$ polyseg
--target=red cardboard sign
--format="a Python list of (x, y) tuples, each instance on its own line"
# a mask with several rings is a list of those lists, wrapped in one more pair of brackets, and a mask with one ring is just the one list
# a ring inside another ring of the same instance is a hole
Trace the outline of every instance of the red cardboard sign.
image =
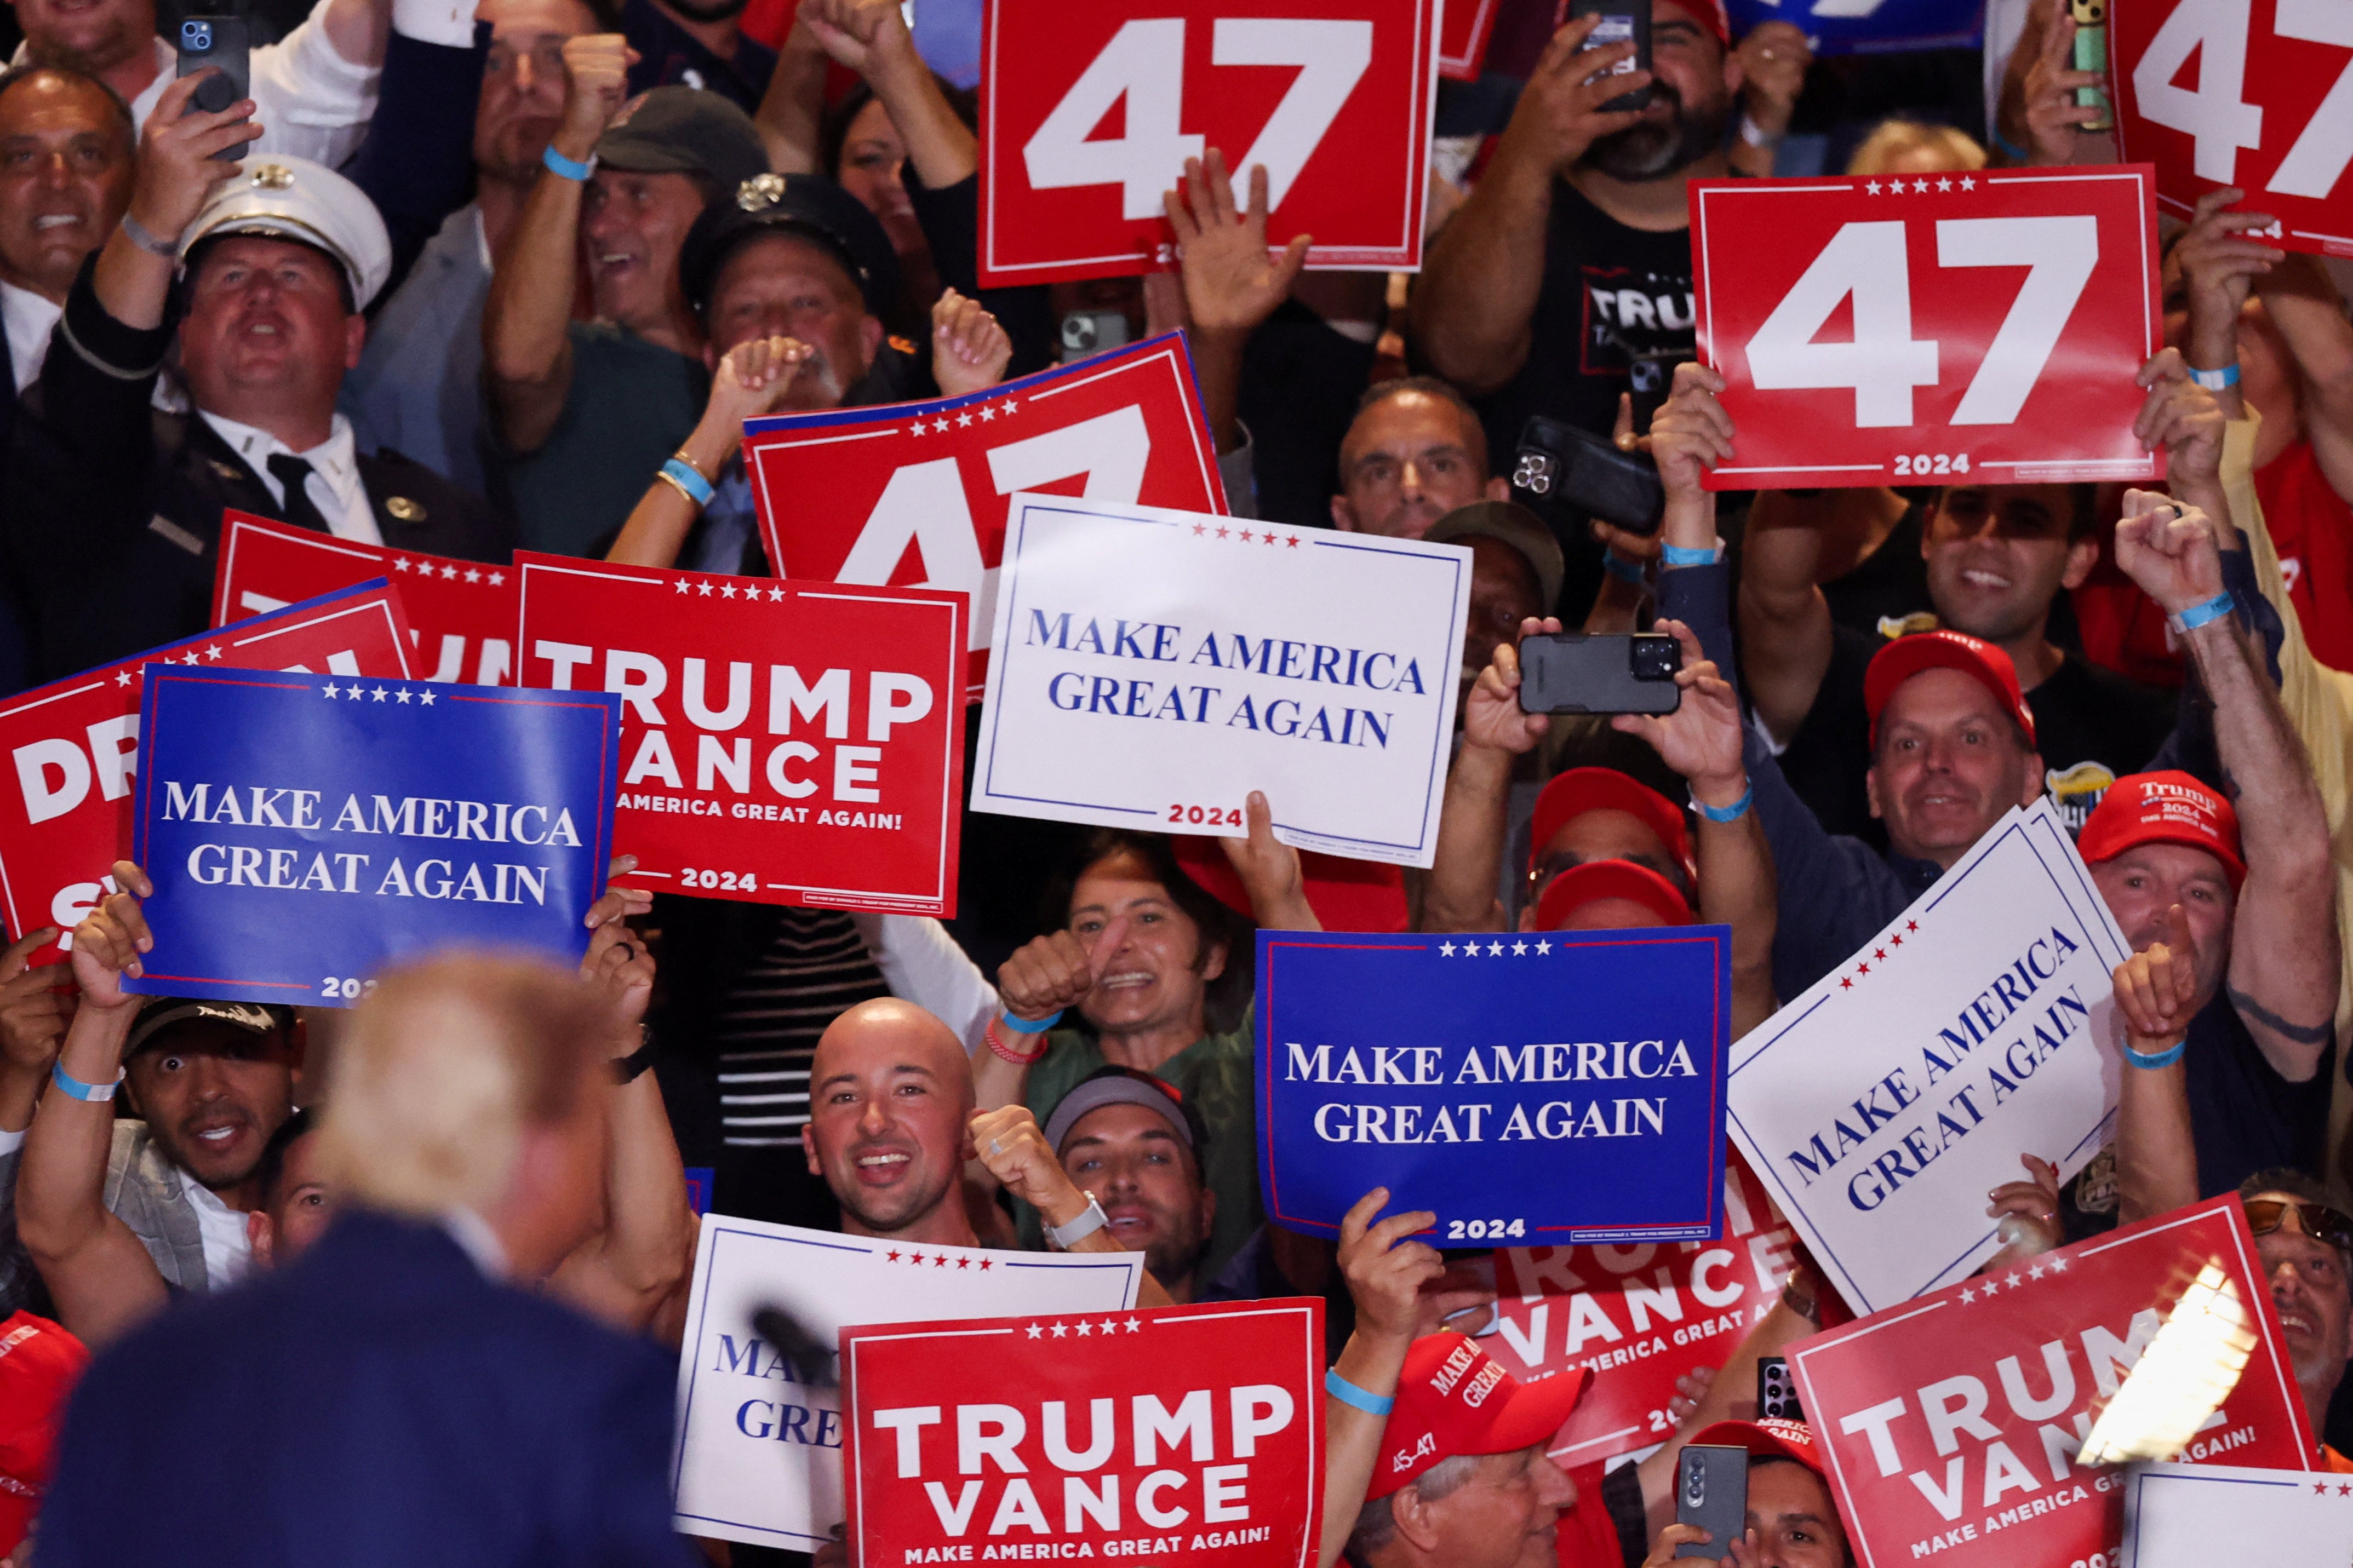
[(190, 666), (345, 673), (381, 679), (410, 679), (410, 637), (398, 597), (388, 585), (377, 584), (248, 619), (23, 693), (0, 705), (0, 751), (8, 756), (14, 788), (0, 788), (0, 894), (11, 938), (52, 923), (65, 933), (58, 943), (31, 954), (32, 964), (50, 963), (69, 945), (71, 930), (105, 892), (115, 890), (110, 867), (132, 854), (132, 799), (144, 665), (173, 662)]
[(1438, 68), (1440, 75), (1451, 79), (1475, 80), (1479, 76), (1502, 0), (1449, 0), (1443, 8)]
[(861, 1568), (1014, 1559), (1141, 1556), (1173, 1568), (1311, 1568), (1316, 1560), (1323, 1490), (1323, 1302), (1305, 1299), (1138, 1310), (1092, 1317), (1009, 1318), (847, 1328), (839, 1331), (848, 1539)]
[(520, 552), (516, 645), (524, 651), (521, 684), (540, 689), (606, 689), (624, 696), (615, 847), (640, 862), (621, 882), (744, 901), (953, 916), (960, 822), (963, 709), (955, 700), (965, 658), (964, 595), (682, 573)]
[(2065, 1563), (2103, 1558), (2112, 1563), (2123, 1527), (2123, 1471), (2075, 1464), (2083, 1438), (2201, 1267), (2218, 1265), (2255, 1327), (2259, 1342), (2228, 1399), (2179, 1459), (2297, 1470), (2311, 1468), (2315, 1444), (2258, 1258), (2237, 1198), (2225, 1196), (2043, 1256), (2028, 1266), (1975, 1279), (1796, 1343), (1788, 1361), (1862, 1568), (1889, 1568), (1933, 1554), (1947, 1564)]
[(1588, 1391), (1548, 1448), (1564, 1468), (1584, 1468), (1665, 1441), (1677, 1424), (1667, 1409), (1677, 1378), (1699, 1366), (1720, 1370), (1752, 1328), (1773, 1308), (1790, 1270), (1795, 1235), (1736, 1152), (1725, 1163), (1725, 1221), (1722, 1241), (1501, 1249), (1497, 1254), (1499, 1332), (1482, 1342), (1488, 1352), (1523, 1383), (1584, 1366), (1593, 1374)]
[(979, 700), (1010, 496), (1026, 491), (1225, 514), (1226, 500), (1198, 391), (1181, 334), (1172, 334), (954, 400), (802, 416), (779, 416), (747, 421), (744, 452), (765, 549), (774, 570), (786, 578), (866, 584), (916, 585), (969, 595), (967, 700)]
[(998, 287), (1145, 272), (1172, 258), (1173, 236), (1163, 215), (1163, 195), (1181, 179), (1186, 159), (1219, 148), (1238, 178), (1254, 163), (1269, 171), (1270, 243), (1312, 235), (1309, 267), (1417, 269), (1419, 263), (1438, 46), (1440, 0), (988, 0), (983, 37), (979, 269), (983, 285)]
[(2151, 174), (2145, 167), (1691, 183), (1698, 352), (1730, 382), (1722, 400), (1737, 429), (1733, 457), (1706, 478), (1710, 489), (1974, 482), (2003, 484), (2161, 478), (2162, 459), (2143, 451), (2131, 428), (2144, 398), (2133, 377), (2160, 344)]
[(2136, 0), (2111, 9), (2109, 19), (2117, 139), (2123, 157), (2154, 163), (2160, 204), (2185, 217), (2205, 192), (2232, 185), (2246, 191), (2245, 208), (2276, 216), (2281, 225), (2261, 237), (2286, 249), (2353, 256), (2353, 189), (2344, 178), (2353, 142), (2353, 20), (2317, 0), (2241, 0), (2224, 5), (2198, 0)]
[(390, 581), (398, 592), (409, 625), (418, 679), (489, 686), (515, 685), (512, 643), (514, 603), (513, 574), (506, 569), (362, 543), (285, 525), (234, 510), (225, 510), (212, 620), (219, 627), (250, 615), (380, 576)]

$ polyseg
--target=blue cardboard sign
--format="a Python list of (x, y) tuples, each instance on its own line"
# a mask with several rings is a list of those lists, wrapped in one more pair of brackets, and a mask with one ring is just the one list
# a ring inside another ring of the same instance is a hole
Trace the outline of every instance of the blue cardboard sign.
[(1733, 35), (1742, 37), (1757, 25), (1774, 20), (1789, 22), (1802, 29), (1816, 55), (1848, 55), (1978, 47), (1983, 38), (1985, 0), (1796, 0), (1785, 5), (1780, 0), (1727, 0)]
[(1269, 1216), (1294, 1231), (1334, 1235), (1346, 1211), (1376, 1186), (1391, 1191), (1386, 1212), (1434, 1210), (1437, 1244), (1575, 1244), (1714, 1238), (1721, 1235), (1731, 993), (1728, 926), (1693, 926), (1635, 931), (1404, 936), (1261, 931), (1258, 940), (1258, 1077), (1262, 1197)]
[(144, 671), (133, 853), (156, 889), (143, 908), (155, 942), (130, 991), (263, 1002), (346, 1006), (365, 992), (378, 970), (405, 956), (440, 948), (525, 949), (576, 963), (589, 941), (584, 915), (603, 887), (610, 854), (620, 702), (614, 694), (458, 688), (425, 682), (149, 665)]

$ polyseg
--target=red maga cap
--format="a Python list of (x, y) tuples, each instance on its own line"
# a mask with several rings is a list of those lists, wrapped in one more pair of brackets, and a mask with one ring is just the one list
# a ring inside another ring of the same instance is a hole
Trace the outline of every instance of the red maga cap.
[(2205, 851), (2221, 859), (2234, 894), (2241, 889), (2247, 872), (2241, 854), (2241, 832), (2234, 808), (2227, 799), (2190, 775), (2175, 770), (2130, 775), (2118, 780), (2105, 793), (2078, 835), (2077, 848), (2087, 864), (2102, 863), (2144, 843), (2170, 843)]
[(1827, 1479), (1825, 1465), (1817, 1449), (1810, 1424), (1769, 1416), (1755, 1422), (1722, 1421), (1712, 1425), (1689, 1440), (1695, 1445), (1741, 1447), (1754, 1458), (1784, 1458), (1796, 1461)]
[(1382, 1449), (1366, 1494), (1367, 1501), (1390, 1495), (1449, 1458), (1508, 1453), (1547, 1442), (1566, 1422), (1591, 1379), (1590, 1370), (1578, 1367), (1523, 1385), (1461, 1333), (1441, 1332), (1418, 1339), (1409, 1350), (1382, 1438)]
[(1949, 668), (1966, 675), (1984, 687), (2020, 724), (2030, 746), (2037, 744), (2033, 715), (2023, 696), (2012, 660), (2003, 649), (1963, 633), (1942, 629), (1901, 637), (1880, 649), (1867, 667), (1864, 697), (1875, 748), (1880, 717), (1897, 689), (1914, 676), (1932, 668)]
[[(1327, 931), (1394, 933), (1406, 931), (1409, 920), (1400, 867), (1302, 850), (1301, 860), (1304, 897)], [(1229, 909), (1247, 918), (1253, 915), (1247, 892), (1216, 838), (1198, 835), (1176, 835), (1170, 837), (1175, 858), (1190, 879)]]
[(1684, 813), (1679, 805), (1622, 772), (1608, 767), (1586, 766), (1562, 772), (1546, 784), (1535, 805), (1532, 824), (1530, 870), (1541, 861), (1547, 846), (1563, 826), (1577, 816), (1600, 809), (1625, 812), (1650, 826), (1695, 886), (1696, 869)]
[(90, 1358), (79, 1339), (52, 1321), (21, 1310), (0, 1322), (0, 1554), (12, 1551), (24, 1536), (49, 1479), (54, 1449), (69, 1393)]
[(1724, 47), (1730, 47), (1730, 23), (1725, 0), (1669, 0), (1677, 7), (1700, 23)]
[(1692, 924), (1695, 917), (1682, 894), (1671, 882), (1648, 868), (1620, 860), (1601, 860), (1573, 867), (1555, 877), (1545, 889), (1536, 908), (1535, 930), (1561, 931), (1577, 910), (1587, 904), (1607, 899), (1630, 900), (1656, 915), (1658, 925), (1676, 926)]

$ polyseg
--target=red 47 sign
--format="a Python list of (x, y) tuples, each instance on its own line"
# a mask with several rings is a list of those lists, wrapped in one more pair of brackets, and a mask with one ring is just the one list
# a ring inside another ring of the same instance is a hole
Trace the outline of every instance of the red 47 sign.
[(863, 584), (919, 585), (968, 595), (971, 659), (965, 697), (979, 700), (1010, 496), (1027, 491), (1224, 514), (1227, 501), (1182, 335), (1173, 333), (955, 400), (749, 420), (744, 447), (767, 557), (780, 577)]
[(984, 285), (1003, 286), (1143, 272), (1166, 260), (1173, 238), (1163, 215), (1163, 195), (1181, 179), (1185, 160), (1218, 147), (1236, 174), (1260, 164), (1269, 173), (1270, 242), (1280, 247), (1302, 232), (1314, 236), (1310, 267), (1418, 268), (1438, 50), (1438, 0), (989, 0), (985, 21), (979, 268)]
[(1736, 428), (1734, 456), (1707, 477), (1710, 489), (1915, 484), (1965, 477), (1982, 484), (2148, 479), (2162, 477), (2161, 457), (2144, 452), (2130, 428), (2144, 399), (2133, 378), (2160, 341), (2150, 173), (2140, 167), (1769, 181), (1692, 182), (1691, 203), (1699, 353), (1730, 383), (1722, 400)]
[(2210, 190), (2234, 185), (2246, 191), (2245, 207), (2278, 216), (2281, 226), (2260, 237), (2287, 249), (2353, 256), (2353, 195), (2344, 178), (2353, 147), (2353, 9), (2337, 0), (2133, 0), (2110, 8), (2118, 142), (2123, 157), (2154, 163), (2160, 202), (2183, 216)]
[(505, 569), (352, 542), (229, 510), (224, 512), (223, 535), (216, 580), (213, 624), (216, 626), (377, 576), (392, 582), (408, 620), (418, 679), (489, 686), (515, 685), (512, 643), (514, 599), (513, 573)]
[(617, 851), (638, 857), (638, 870), (616, 881), (743, 901), (953, 916), (960, 816), (963, 706), (955, 700), (965, 658), (963, 596), (656, 570), (518, 552), (521, 685), (537, 689), (600, 689), (622, 696), (621, 763), (614, 839)]

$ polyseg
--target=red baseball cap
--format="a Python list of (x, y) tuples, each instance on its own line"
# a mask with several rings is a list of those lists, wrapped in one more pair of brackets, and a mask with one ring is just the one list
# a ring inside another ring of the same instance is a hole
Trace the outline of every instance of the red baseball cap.
[(1535, 930), (1555, 931), (1563, 928), (1576, 910), (1588, 903), (1608, 899), (1630, 900), (1654, 913), (1660, 925), (1679, 926), (1694, 923), (1694, 915), (1680, 891), (1671, 882), (1648, 868), (1620, 860), (1601, 860), (1573, 867), (1555, 877), (1545, 889), (1536, 908)]
[(1461, 1333), (1441, 1332), (1418, 1339), (1409, 1350), (1382, 1438), (1382, 1450), (1366, 1496), (1368, 1501), (1390, 1495), (1449, 1458), (1509, 1453), (1547, 1442), (1566, 1422), (1591, 1380), (1590, 1369), (1577, 1367), (1523, 1385)]
[(1556, 835), (1575, 817), (1600, 809), (1626, 812), (1651, 827), (1695, 886), (1696, 869), (1684, 810), (1666, 797), (1616, 769), (1588, 765), (1562, 772), (1546, 784), (1537, 799), (1533, 813), (1529, 869), (1533, 870)]
[(1678, 8), (1683, 10), (1716, 38), (1720, 45), (1728, 48), (1730, 44), (1730, 26), (1727, 9), (1724, 0), (1669, 0)]
[(1950, 668), (1969, 677), (1992, 693), (2021, 727), (2030, 746), (2037, 744), (2033, 715), (2024, 698), (2012, 660), (2003, 649), (1968, 635), (1945, 628), (1900, 637), (1879, 650), (1866, 668), (1864, 698), (1875, 748), (1879, 719), (1897, 689), (1914, 676), (1932, 668)]
[[(1390, 933), (1406, 931), (1409, 921), (1402, 870), (1395, 865), (1301, 851), (1303, 894), (1325, 930), (1335, 931)], [(1213, 837), (1184, 834), (1171, 837), (1174, 857), (1188, 877), (1227, 908), (1247, 918), (1252, 914), (1247, 892), (1222, 848)]]
[(1808, 1423), (1768, 1416), (1755, 1422), (1727, 1421), (1715, 1423), (1690, 1439), (1694, 1445), (1743, 1447), (1753, 1458), (1780, 1458), (1793, 1460), (1827, 1478), (1827, 1471)]
[(2176, 844), (2209, 852), (2221, 861), (2234, 895), (2242, 887), (2247, 871), (2241, 852), (2241, 829), (2232, 802), (2192, 776), (2176, 770), (2128, 775), (2110, 786), (2078, 834), (2077, 848), (2087, 864), (2103, 863), (2138, 845), (2152, 843)]
[(52, 1321), (21, 1310), (0, 1323), (0, 1555), (14, 1550), (24, 1536), (49, 1479), (54, 1449), (69, 1394), (90, 1357), (81, 1341)]

